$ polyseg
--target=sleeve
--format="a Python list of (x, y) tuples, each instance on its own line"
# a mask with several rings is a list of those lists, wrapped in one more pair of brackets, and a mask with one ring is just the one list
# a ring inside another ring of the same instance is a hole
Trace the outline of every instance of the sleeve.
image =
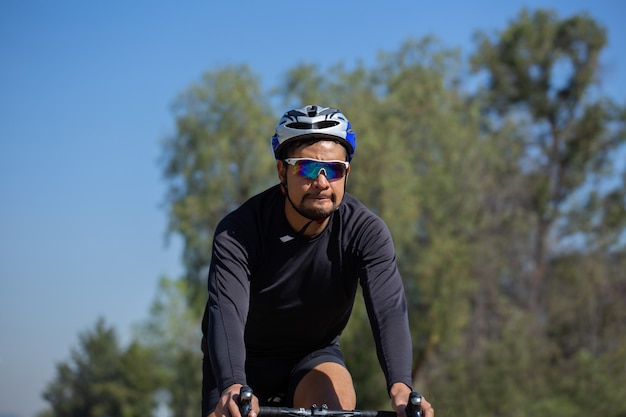
[(388, 390), (395, 382), (401, 382), (412, 388), (412, 341), (409, 327), (407, 305), (402, 279), (397, 266), (394, 246), (391, 235), (387, 227), (380, 218), (376, 218), (365, 230), (362, 239), (360, 274), (360, 278), (364, 299), (375, 341), (379, 361), (386, 379)]
[[(212, 255), (208, 278), (208, 300), (204, 315), (202, 328), (203, 332), (202, 349), (204, 353), (204, 361), (210, 363), (212, 373), (220, 392), (234, 383), (246, 384), (245, 365), (246, 353), (244, 341), (244, 330), (248, 312), (250, 287), (249, 283), (250, 269), (248, 264), (249, 259), (245, 245), (240, 240), (236, 231), (227, 227), (218, 227), (214, 238)], [(208, 377), (206, 367), (203, 367), (204, 378)]]

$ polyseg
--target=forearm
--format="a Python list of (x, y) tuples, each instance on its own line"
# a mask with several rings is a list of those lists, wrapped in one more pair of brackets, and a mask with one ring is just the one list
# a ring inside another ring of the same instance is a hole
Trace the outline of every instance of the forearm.
[(208, 343), (207, 350), (217, 387), (220, 392), (229, 386), (237, 383), (242, 384), (246, 384), (245, 365), (246, 354), (243, 333), (243, 329), (240, 325), (224, 316), (221, 307), (217, 306), (210, 306), (207, 334), (207, 339)]
[(206, 350), (212, 366), (215, 380), (220, 392), (229, 386), (237, 383), (246, 384), (245, 369), (246, 349), (244, 341), (244, 334), (249, 305), (249, 276), (246, 262), (247, 256), (243, 249), (243, 245), (236, 241), (227, 232), (217, 233), (214, 241), (212, 257), (208, 279), (208, 297), (207, 308), (205, 312)]
[[(412, 383), (412, 343), (405, 302), (403, 293), (396, 289), (394, 295), (381, 298), (379, 293), (373, 296), (366, 292), (366, 302), (378, 355), (379, 361), (387, 382), (387, 388), (391, 389), (392, 384), (400, 382), (410, 387)], [(389, 301), (395, 298), (393, 302)]]

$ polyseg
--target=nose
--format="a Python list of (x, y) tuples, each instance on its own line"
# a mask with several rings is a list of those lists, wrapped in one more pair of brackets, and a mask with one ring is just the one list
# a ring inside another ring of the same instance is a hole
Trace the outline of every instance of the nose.
[(314, 181), (314, 183), (318, 188), (325, 189), (329, 187), (330, 183), (326, 176), (326, 172), (323, 168), (318, 174), (318, 175)]

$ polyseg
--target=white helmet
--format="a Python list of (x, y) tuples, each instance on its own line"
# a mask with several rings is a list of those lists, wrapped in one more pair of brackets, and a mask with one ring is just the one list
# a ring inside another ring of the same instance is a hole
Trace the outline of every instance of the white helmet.
[(347, 118), (343, 115), (339, 109), (324, 107), (316, 105), (309, 105), (301, 109), (294, 109), (286, 112), (281, 118), (276, 126), (275, 133), (271, 141), (274, 155), (277, 160), (283, 156), (280, 153), (286, 143), (296, 140), (319, 137), (337, 141), (343, 145), (348, 151), (348, 162), (352, 160), (356, 149), (356, 134), (352, 129), (350, 123)]

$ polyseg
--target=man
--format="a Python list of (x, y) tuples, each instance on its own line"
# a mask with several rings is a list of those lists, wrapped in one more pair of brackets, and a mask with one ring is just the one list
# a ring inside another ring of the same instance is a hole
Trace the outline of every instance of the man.
[[(223, 219), (216, 228), (208, 280), (209, 296), (203, 320), (203, 416), (240, 417), (237, 400), (241, 385), (249, 385), (255, 394), (252, 417), (260, 405), (309, 408), (313, 404), (327, 404), (330, 409), (354, 409), (356, 405), (355, 388), (339, 347), (339, 337), (347, 323), (352, 309), (358, 284), (361, 285), (391, 403), (398, 415), (403, 415), (411, 389), (412, 348), (402, 281), (396, 265), (393, 243), (387, 226), (361, 203), (345, 191), (351, 161), (356, 149), (356, 136), (347, 118), (337, 109), (312, 105), (286, 112), (277, 125), (272, 144), (280, 183), (253, 197)], [(424, 417), (434, 417), (434, 411), (429, 403), (423, 399)]]

